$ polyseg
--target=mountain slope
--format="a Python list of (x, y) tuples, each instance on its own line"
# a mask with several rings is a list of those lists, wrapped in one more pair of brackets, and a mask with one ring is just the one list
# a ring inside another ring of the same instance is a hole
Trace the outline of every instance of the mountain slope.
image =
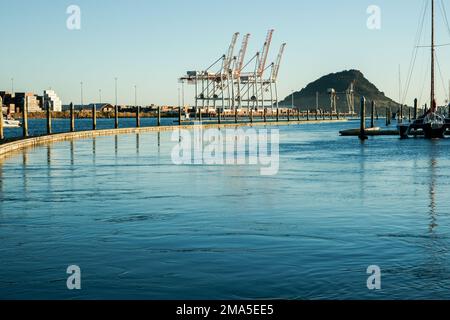
[[(302, 110), (315, 109), (316, 105), (316, 92), (319, 92), (319, 108), (329, 110), (330, 108), (330, 96), (328, 92), (328, 88), (333, 88), (339, 93), (337, 103), (339, 112), (346, 112), (349, 110), (345, 93), (353, 81), (354, 85), (355, 97), (355, 111), (359, 112), (359, 108), (361, 96), (366, 97), (368, 104), (372, 101), (376, 102), (377, 107), (381, 108), (386, 107), (390, 107), (394, 108), (398, 106), (396, 102), (387, 97), (358, 70), (349, 70), (327, 75), (311, 83), (299, 92), (294, 93), (294, 103), (297, 108), (299, 105)], [(279, 103), (287, 107), (292, 106), (292, 94)]]

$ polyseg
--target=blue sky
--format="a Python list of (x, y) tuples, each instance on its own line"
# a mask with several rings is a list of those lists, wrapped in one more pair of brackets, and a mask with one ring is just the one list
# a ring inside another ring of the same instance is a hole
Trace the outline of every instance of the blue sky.
[[(409, 65), (421, 9), (425, 0), (318, 0), (314, 1), (298, 0), (259, 1), (226, 0), (150, 0), (42, 0), (38, 1), (20, 0), (11, 1), (1, 0), (0, 26), (3, 41), (0, 52), (0, 89), (10, 89), (13, 76), (16, 91), (40, 91), (50, 87), (58, 92), (64, 103), (80, 101), (80, 81), (84, 81), (85, 101), (98, 101), (98, 90), (102, 89), (103, 101), (114, 101), (114, 77), (119, 77), (119, 103), (134, 103), (133, 84), (138, 86), (139, 104), (177, 104), (177, 78), (189, 70), (203, 69), (225, 53), (234, 32), (252, 33), (248, 56), (260, 49), (269, 28), (276, 29), (270, 56), (273, 61), (282, 42), (288, 43), (280, 75), (280, 96), (284, 97), (294, 90), (299, 90), (315, 79), (326, 74), (352, 68), (359, 69), (387, 95), (397, 100), (399, 93), (398, 69), (400, 64), (403, 71), (402, 81), (406, 83), (406, 75)], [(429, 59), (428, 51), (421, 49), (418, 56), (416, 71), (406, 102), (422, 95), (424, 103), (428, 95), (428, 86), (423, 90), (426, 72), (426, 64)], [(441, 47), (438, 53), (443, 82), (438, 74), (438, 98), (442, 103), (446, 98), (448, 89), (444, 89), (450, 78), (450, 47)], [(81, 31), (71, 31), (66, 28), (67, 7), (73, 4), (81, 6)], [(381, 30), (369, 30), (366, 25), (368, 16), (366, 12), (368, 5), (378, 5), (381, 9)], [(438, 10), (438, 43), (450, 43), (450, 37)], [(191, 96), (187, 88), (187, 100)]]

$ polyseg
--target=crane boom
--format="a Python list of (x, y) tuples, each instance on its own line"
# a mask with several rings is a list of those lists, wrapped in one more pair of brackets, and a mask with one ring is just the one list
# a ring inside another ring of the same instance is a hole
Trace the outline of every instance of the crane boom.
[(233, 58), (234, 51), (237, 40), (239, 36), (239, 32), (237, 32), (233, 35), (231, 43), (229, 47), (224, 66), (224, 72), (228, 74), (229, 73)]
[(281, 46), (278, 56), (273, 68), (272, 73), (272, 81), (274, 81), (277, 79), (279, 72), (281, 63), (285, 49), (286, 45), (286, 43), (283, 43)]
[(244, 61), (246, 54), (248, 46), (250, 36), (252, 36), (250, 34), (246, 34), (243, 39), (243, 40), (240, 52), (239, 53), (238, 59), (236, 63), (235, 70), (234, 69), (236, 77), (239, 77), (244, 66)]
[(265, 43), (264, 44), (263, 49), (261, 53), (261, 58), (259, 62), (258, 75), (261, 76), (263, 75), (265, 68), (270, 47), (272, 40), (273, 34), (275, 30), (271, 29), (268, 32)]

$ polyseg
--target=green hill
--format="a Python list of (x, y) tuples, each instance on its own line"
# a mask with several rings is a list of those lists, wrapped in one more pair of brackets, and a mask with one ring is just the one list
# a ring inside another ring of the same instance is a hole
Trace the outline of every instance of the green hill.
[[(361, 96), (365, 96), (368, 101), (375, 101), (378, 108), (389, 107), (395, 108), (399, 105), (394, 101), (387, 97), (358, 70), (350, 70), (341, 72), (329, 74), (311, 83), (305, 88), (298, 92), (294, 92), (294, 103), (297, 108), (299, 105), (302, 110), (315, 109), (316, 105), (316, 92), (319, 92), (319, 108), (329, 110), (330, 108), (330, 95), (327, 89), (334, 88), (338, 94), (337, 105), (340, 112), (346, 112), (349, 110), (345, 92), (348, 90), (352, 82), (354, 83), (354, 89), (355, 111), (359, 113), (359, 107)], [(280, 102), (281, 106), (288, 107), (292, 105), (292, 95), (290, 95)]]

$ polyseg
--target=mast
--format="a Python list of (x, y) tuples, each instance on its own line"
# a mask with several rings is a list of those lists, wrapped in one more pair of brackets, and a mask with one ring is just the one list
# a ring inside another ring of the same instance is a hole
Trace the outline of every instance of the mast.
[(431, 37), (431, 112), (436, 112), (435, 91), (435, 20), (435, 2), (436, 1), (432, 0), (431, 12), (432, 16)]

